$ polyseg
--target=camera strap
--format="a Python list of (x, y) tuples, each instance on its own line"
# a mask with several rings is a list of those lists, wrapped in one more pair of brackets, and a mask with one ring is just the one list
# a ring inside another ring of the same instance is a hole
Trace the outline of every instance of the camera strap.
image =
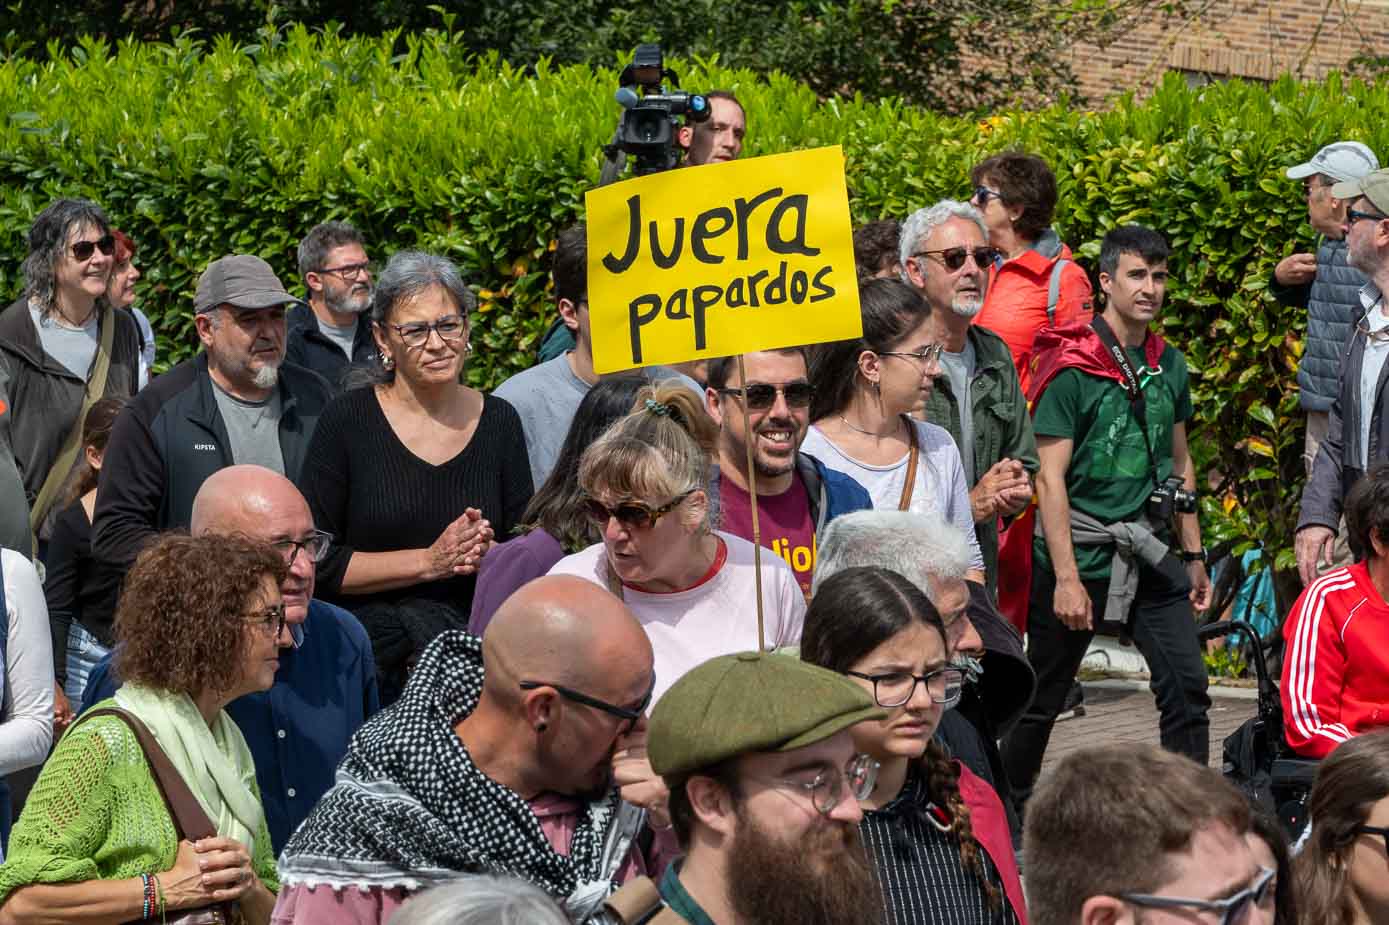
[[(1100, 314), (1095, 314), (1091, 326), (1117, 366), (1123, 379), (1123, 387), (1130, 400), (1130, 407), (1140, 429), (1151, 468), (1151, 474), (1155, 487), (1162, 484), (1159, 478), (1157, 462), (1151, 442), (1146, 419), (1146, 404), (1137, 373), (1127, 354), (1109, 325)], [(1145, 334), (1145, 344), (1149, 335)]]

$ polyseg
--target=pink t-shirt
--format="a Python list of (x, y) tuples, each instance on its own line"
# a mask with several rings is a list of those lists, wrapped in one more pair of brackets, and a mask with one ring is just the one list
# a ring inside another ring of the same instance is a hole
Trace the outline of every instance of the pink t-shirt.
[[(761, 544), (783, 559), (792, 569), (804, 595), (809, 596), (816, 558), (816, 537), (807, 492), (798, 474), (787, 491), (771, 496), (759, 494), (759, 524)], [(751, 541), (753, 537), (750, 494), (726, 477), (720, 477), (719, 488), (722, 530)]]
[[(714, 576), (692, 588), (670, 593), (654, 593), (623, 587), (623, 599), (645, 629), (654, 651), (655, 681), (653, 704), (682, 675), (712, 657), (758, 649), (756, 612), (754, 550), (749, 540), (718, 530), (728, 549), (725, 563)], [(762, 559), (765, 644), (769, 649), (799, 645), (806, 605), (794, 572), (779, 557), (763, 555)], [(549, 573), (578, 576), (606, 588), (607, 564), (604, 544), (598, 543), (557, 563)]]
[[(326, 886), (294, 885), (282, 888), (271, 918), (271, 925), (386, 925), (398, 909), (413, 893), (402, 888), (386, 890), (375, 886), (369, 889), (347, 888), (339, 890)], [(574, 799), (553, 794), (542, 794), (528, 803), (539, 820), (542, 832), (556, 853), (567, 854), (582, 805)], [(680, 852), (672, 830), (655, 832), (650, 859), (643, 857), (635, 842), (627, 858), (618, 870), (616, 879), (620, 884), (644, 875), (659, 879), (666, 867)]]

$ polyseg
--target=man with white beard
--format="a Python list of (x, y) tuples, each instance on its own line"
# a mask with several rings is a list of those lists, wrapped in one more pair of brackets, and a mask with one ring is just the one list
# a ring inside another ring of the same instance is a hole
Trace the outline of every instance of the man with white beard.
[(230, 255), (214, 261), (199, 279), (194, 300), (195, 328), (205, 349), (152, 381), (119, 414), (107, 446), (93, 520), (92, 550), (98, 578), (113, 609), (121, 580), (142, 547), (160, 531), (189, 526), (194, 498), (203, 482), (216, 471), (232, 465), (258, 464), (296, 481), (315, 427), (332, 394), (326, 380), (311, 371), (285, 361), (286, 306), (300, 301), (288, 294), (266, 261), (251, 255)]
[(373, 290), (373, 276), (363, 237), (351, 224), (339, 221), (330, 221), (314, 226), (297, 247), (298, 266), (308, 297), (308, 303), (292, 306), (287, 313), (286, 360), (319, 373), (337, 390), (344, 388), (344, 378), (351, 367), (366, 365), (376, 348), (367, 312), (371, 305)]
[(982, 216), (973, 206), (951, 199), (914, 212), (903, 224), (901, 233), (902, 277), (930, 303), (936, 339), (944, 346), (939, 360), (942, 373), (926, 404), (925, 419), (947, 429), (956, 440), (968, 480), (976, 533), (985, 564), (989, 590), (996, 592), (999, 518), (1019, 514), (1032, 498), (1031, 474), (1037, 471), (1039, 464), (1030, 415), (1008, 347), (998, 335), (970, 322), (982, 307), (996, 251), (987, 245), (987, 230)]

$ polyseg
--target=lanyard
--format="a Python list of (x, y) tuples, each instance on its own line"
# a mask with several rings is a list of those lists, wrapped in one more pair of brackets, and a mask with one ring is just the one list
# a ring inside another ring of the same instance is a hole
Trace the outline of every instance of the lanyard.
[[(1125, 350), (1119, 343), (1111, 328), (1101, 315), (1096, 314), (1093, 319), (1091, 326), (1118, 367), (1124, 380), (1123, 387), (1130, 400), (1130, 406), (1141, 432), (1151, 468), (1151, 475), (1155, 487), (1160, 485), (1157, 462), (1150, 440), (1146, 418), (1146, 403), (1138, 376)], [(1145, 332), (1145, 344), (1148, 336)]]

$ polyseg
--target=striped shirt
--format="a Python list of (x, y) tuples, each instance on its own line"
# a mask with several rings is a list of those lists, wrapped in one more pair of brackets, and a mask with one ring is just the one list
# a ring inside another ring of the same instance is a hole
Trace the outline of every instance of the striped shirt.
[(967, 867), (961, 859), (960, 842), (956, 832), (942, 832), (931, 816), (942, 812), (931, 803), (924, 775), (917, 762), (911, 763), (903, 789), (893, 801), (880, 809), (865, 811), (860, 827), (865, 847), (872, 857), (887, 909), (886, 920), (894, 925), (929, 923), (936, 925), (1018, 925), (1018, 919), (1006, 898), (997, 868), (982, 847), (978, 848), (988, 879), (1000, 896), (998, 908), (991, 908), (986, 894), (972, 867)]

